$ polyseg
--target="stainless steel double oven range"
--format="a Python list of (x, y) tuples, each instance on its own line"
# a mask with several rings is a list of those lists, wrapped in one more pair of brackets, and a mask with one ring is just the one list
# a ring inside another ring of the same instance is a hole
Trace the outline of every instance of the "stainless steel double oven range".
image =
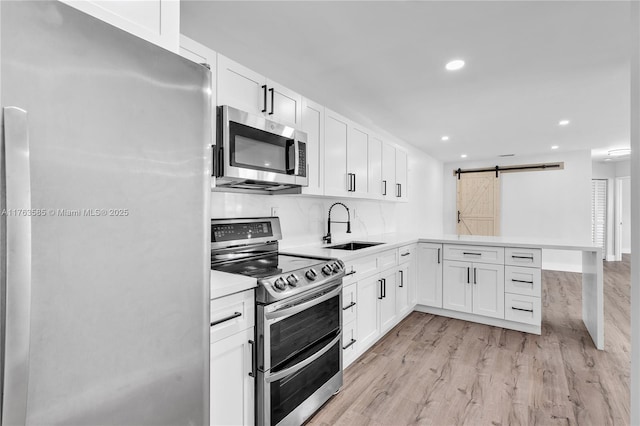
[(278, 250), (278, 240), (282, 239), (278, 217), (262, 218), (213, 219), (211, 223), (212, 269), (247, 275), (259, 279), (256, 294), (256, 381), (256, 424), (261, 425), (300, 425), (342, 387), (342, 281), (344, 266), (341, 260), (282, 254)]

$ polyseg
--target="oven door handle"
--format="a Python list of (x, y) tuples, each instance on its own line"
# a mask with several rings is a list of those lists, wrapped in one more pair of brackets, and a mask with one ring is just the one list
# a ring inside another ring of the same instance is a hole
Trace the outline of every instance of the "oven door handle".
[(267, 320), (272, 320), (289, 316), (303, 311), (309, 308), (325, 301), (340, 294), (342, 290), (342, 283), (341, 283), (330, 291), (310, 300), (292, 306), (271, 312), (264, 313)]
[(330, 341), (327, 345), (310, 357), (293, 366), (269, 375), (265, 377), (265, 382), (270, 383), (279, 380), (300, 370), (315, 361), (322, 356), (332, 348), (335, 344), (340, 342), (342, 337), (342, 331), (340, 331), (335, 338)]

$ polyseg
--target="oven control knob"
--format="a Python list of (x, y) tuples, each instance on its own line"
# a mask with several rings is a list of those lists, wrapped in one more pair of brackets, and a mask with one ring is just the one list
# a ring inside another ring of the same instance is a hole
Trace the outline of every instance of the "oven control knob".
[(289, 286), (296, 287), (299, 280), (294, 274), (292, 274), (288, 276), (286, 280), (289, 285)]
[(333, 269), (334, 273), (339, 273), (342, 269), (342, 267), (339, 262), (335, 262), (332, 266), (333, 266)]
[(317, 275), (316, 271), (313, 269), (309, 269), (305, 274), (305, 275), (310, 281), (314, 281), (316, 279)]
[(322, 269), (323, 274), (328, 276), (329, 274), (330, 276), (333, 271), (333, 269), (331, 265), (327, 264)]
[(273, 285), (276, 291), (284, 291), (286, 288), (286, 283), (284, 279), (280, 277), (281, 278), (276, 279)]

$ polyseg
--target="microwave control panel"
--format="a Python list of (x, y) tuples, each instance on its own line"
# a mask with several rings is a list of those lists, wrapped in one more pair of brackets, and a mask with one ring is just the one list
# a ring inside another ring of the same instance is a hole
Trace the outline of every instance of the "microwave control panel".
[(299, 149), (298, 150), (298, 161), (299, 167), (297, 172), (297, 176), (305, 177), (307, 176), (306, 157), (306, 143), (302, 142), (298, 142)]

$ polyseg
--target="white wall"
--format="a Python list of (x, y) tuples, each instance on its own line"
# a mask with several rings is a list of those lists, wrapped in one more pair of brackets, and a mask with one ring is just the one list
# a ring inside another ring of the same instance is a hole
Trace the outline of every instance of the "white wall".
[[(405, 147), (409, 152), (408, 179), (409, 203), (316, 197), (299, 195), (268, 195), (212, 192), (211, 207), (212, 217), (243, 217), (270, 216), (272, 206), (278, 209), (283, 235), (280, 247), (285, 248), (322, 242), (322, 236), (326, 234), (327, 212), (332, 203), (340, 201), (348, 206), (352, 214), (352, 234), (346, 234), (346, 224), (332, 224), (332, 235), (335, 242), (397, 232), (406, 233), (413, 232), (416, 236), (442, 233), (442, 164), (422, 152), (410, 147)], [(343, 208), (336, 206), (332, 212), (332, 220), (346, 220), (346, 214)]]
[[(577, 151), (544, 155), (498, 159), (494, 161), (469, 161), (448, 163), (443, 166), (444, 200), (444, 232), (456, 234), (456, 178), (452, 172), (459, 167), (465, 169), (471, 168), (554, 162), (564, 162), (564, 170), (537, 171), (505, 173), (501, 174), (501, 235), (506, 237), (541, 238), (591, 244), (591, 190), (592, 166), (590, 150)], [(546, 250), (543, 254), (543, 268), (580, 272), (582, 267), (581, 253), (576, 252)]]

